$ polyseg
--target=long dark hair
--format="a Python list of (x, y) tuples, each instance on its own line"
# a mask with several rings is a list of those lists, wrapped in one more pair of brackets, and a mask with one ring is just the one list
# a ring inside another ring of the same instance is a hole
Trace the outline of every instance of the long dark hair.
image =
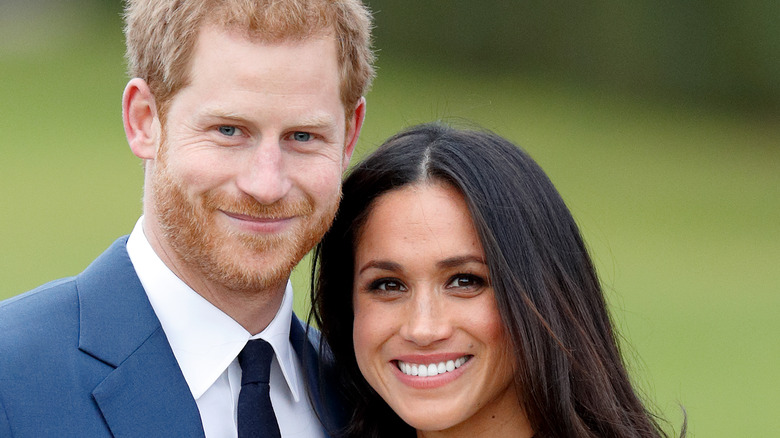
[(352, 341), (354, 316), (352, 306), (354, 252), (356, 240), (375, 199), (402, 186), (428, 181), (444, 182), (459, 190), (465, 198), (484, 250), (497, 305), (516, 359), (515, 384), (519, 400), (537, 437), (666, 437), (654, 415), (644, 405), (631, 385), (593, 264), (575, 222), (555, 187), (534, 160), (514, 144), (492, 133), (457, 129), (439, 124), (419, 125), (393, 136), (350, 172), (343, 186), (344, 197), (333, 225), (316, 249), (312, 277), (312, 317), (331, 350), (343, 379), (340, 383), (355, 407), (348, 435), (357, 437), (412, 436), (414, 431), (400, 419), (365, 381), (357, 365)]

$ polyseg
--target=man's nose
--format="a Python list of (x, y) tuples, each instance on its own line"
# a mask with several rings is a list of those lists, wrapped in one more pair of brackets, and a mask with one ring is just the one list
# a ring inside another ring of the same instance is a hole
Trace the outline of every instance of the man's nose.
[(279, 140), (262, 140), (251, 150), (246, 163), (242, 163), (243, 169), (236, 179), (236, 183), (239, 189), (262, 204), (269, 205), (283, 198), (290, 190), (292, 186), (285, 161), (286, 157)]

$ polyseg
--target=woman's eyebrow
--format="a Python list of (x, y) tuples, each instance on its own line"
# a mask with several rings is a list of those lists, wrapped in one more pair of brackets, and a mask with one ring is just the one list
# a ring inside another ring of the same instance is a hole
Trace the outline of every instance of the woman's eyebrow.
[(402, 268), (400, 264), (394, 262), (381, 260), (371, 260), (359, 268), (358, 275), (368, 269), (376, 269), (389, 271), (396, 272), (402, 271)]
[(486, 265), (486, 263), (483, 257), (475, 255), (466, 255), (462, 256), (458, 256), (445, 259), (436, 263), (437, 267), (442, 268), (450, 268), (459, 266), (470, 263), (476, 263)]

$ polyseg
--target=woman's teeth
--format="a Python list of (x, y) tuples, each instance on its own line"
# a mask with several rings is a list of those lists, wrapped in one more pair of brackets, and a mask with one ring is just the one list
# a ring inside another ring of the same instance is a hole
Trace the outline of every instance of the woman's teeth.
[(397, 366), (404, 374), (412, 376), (426, 377), (435, 376), (446, 372), (450, 372), (458, 368), (468, 361), (473, 356), (464, 356), (454, 360), (449, 360), (445, 362), (432, 363), (428, 365), (407, 363), (399, 360), (397, 362)]

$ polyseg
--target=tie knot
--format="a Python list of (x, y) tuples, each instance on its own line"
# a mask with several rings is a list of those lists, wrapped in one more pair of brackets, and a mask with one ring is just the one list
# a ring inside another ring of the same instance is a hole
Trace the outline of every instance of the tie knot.
[(239, 354), (238, 359), (242, 372), (242, 379), (241, 384), (244, 385), (250, 383), (269, 383), (270, 367), (274, 352), (272, 346), (263, 339), (250, 340)]

